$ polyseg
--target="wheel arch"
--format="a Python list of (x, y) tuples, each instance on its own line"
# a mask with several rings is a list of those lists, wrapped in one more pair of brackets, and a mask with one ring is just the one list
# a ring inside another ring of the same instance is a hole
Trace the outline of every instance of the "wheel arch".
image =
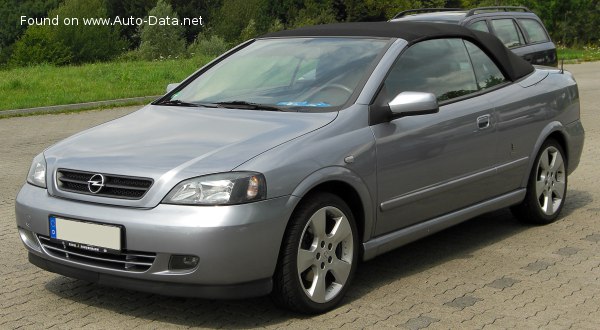
[(361, 243), (369, 239), (374, 225), (374, 214), (373, 205), (370, 193), (366, 183), (355, 173), (348, 169), (343, 167), (328, 167), (315, 172), (304, 179), (295, 189), (292, 194), (295, 198), (295, 205), (292, 206), (294, 211), (305, 197), (313, 193), (320, 191), (328, 192), (336, 195), (344, 200), (352, 212), (355, 219), (357, 228), (359, 232), (359, 239)]
[(563, 150), (565, 154), (564, 156), (568, 174), (572, 171), (569, 168), (569, 156), (568, 137), (564, 126), (559, 121), (555, 121), (548, 124), (542, 131), (538, 138), (530, 155), (529, 160), (528, 171), (522, 180), (521, 186), (526, 188), (529, 176), (535, 164), (534, 163), (537, 156), (544, 142), (545, 142), (549, 139), (554, 139), (559, 143)]

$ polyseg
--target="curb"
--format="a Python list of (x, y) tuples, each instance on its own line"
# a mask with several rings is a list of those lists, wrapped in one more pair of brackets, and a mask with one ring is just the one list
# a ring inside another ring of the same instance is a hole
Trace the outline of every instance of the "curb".
[(49, 113), (68, 110), (91, 109), (105, 106), (109, 106), (133, 103), (147, 103), (153, 101), (162, 96), (161, 94), (156, 96), (150, 96), (127, 98), (111, 100), (100, 101), (80, 103), (74, 104), (60, 105), (40, 107), (20, 109), (10, 110), (0, 110), (0, 116), (5, 116), (40, 113)]

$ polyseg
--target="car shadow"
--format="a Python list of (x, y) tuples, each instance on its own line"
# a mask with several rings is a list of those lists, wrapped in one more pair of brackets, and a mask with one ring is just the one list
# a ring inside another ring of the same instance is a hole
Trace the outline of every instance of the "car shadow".
[[(109, 310), (133, 317), (185, 326), (244, 328), (273, 325), (285, 325), (296, 319), (310, 318), (310, 316), (299, 315), (277, 308), (268, 297), (251, 299), (226, 301), (168, 297), (127, 290), (106, 287), (61, 276), (57, 276), (45, 284), (46, 289), (59, 297), (82, 304)], [(330, 313), (345, 313), (349, 307), (343, 305), (359, 299), (374, 289), (455, 259), (464, 259), (472, 257), (472, 252), (521, 232), (535, 228), (518, 222), (507, 208), (477, 217), (458, 225), (385, 254), (360, 265), (353, 284), (341, 306)], [(592, 196), (587, 191), (570, 191), (560, 221), (577, 209), (585, 207), (592, 202)]]

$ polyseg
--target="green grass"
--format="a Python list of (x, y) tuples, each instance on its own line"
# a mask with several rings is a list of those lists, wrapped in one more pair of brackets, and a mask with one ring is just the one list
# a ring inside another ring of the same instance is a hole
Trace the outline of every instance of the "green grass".
[(557, 49), (559, 61), (563, 59), (568, 62), (596, 61), (600, 61), (600, 46), (586, 46), (581, 49), (571, 48), (558, 47)]
[(212, 57), (196, 57), (190, 59), (155, 61), (112, 62), (60, 67), (45, 65), (30, 67), (9, 69), (0, 71), (0, 110), (16, 109), (97, 101), (143, 96), (160, 95), (165, 93), (166, 84), (180, 81), (212, 59)]
[[(121, 61), (74, 66), (56, 67), (48, 65), (0, 70), (0, 110), (16, 109), (68, 104), (163, 94), (168, 83), (178, 82), (212, 59), (212, 57), (196, 57), (189, 59), (154, 61)], [(564, 59), (568, 63), (587, 61), (600, 61), (600, 46), (587, 46), (582, 49), (558, 47), (558, 60)]]

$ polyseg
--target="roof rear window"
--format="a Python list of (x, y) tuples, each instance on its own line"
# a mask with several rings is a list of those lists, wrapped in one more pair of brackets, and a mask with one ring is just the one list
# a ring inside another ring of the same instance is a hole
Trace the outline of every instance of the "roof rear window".
[(511, 19), (498, 19), (490, 21), (491, 23), (495, 33), (494, 33), (504, 44), (507, 48), (512, 48), (520, 46), (524, 44), (523, 39), (513, 20)]
[(468, 26), (470, 29), (485, 32), (490, 32), (486, 22), (485, 20), (481, 20), (483, 21), (478, 21), (473, 23)]
[(546, 33), (540, 23), (535, 20), (531, 19), (517, 19), (527, 35), (530, 43), (534, 43), (545, 42), (550, 41)]

